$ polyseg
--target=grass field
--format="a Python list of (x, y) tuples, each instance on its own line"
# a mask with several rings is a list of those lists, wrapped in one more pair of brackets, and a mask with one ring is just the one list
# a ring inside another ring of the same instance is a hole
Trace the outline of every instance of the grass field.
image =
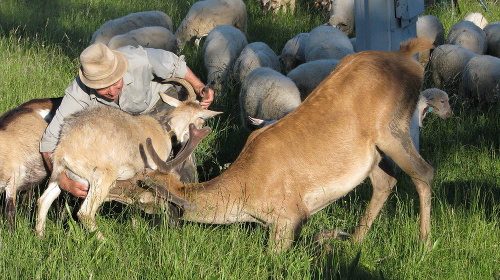
[[(363, 244), (346, 241), (332, 241), (319, 247), (312, 244), (313, 235), (323, 229), (340, 228), (349, 232), (355, 227), (371, 195), (371, 186), (367, 180), (347, 196), (318, 213), (307, 223), (291, 249), (283, 254), (274, 255), (266, 252), (267, 232), (264, 227), (252, 224), (212, 225), (185, 223), (178, 228), (154, 224), (153, 218), (135, 209), (107, 203), (97, 221), (109, 240), (100, 243), (92, 234), (85, 233), (74, 220), (54, 211), (50, 212), (46, 239), (36, 238), (33, 230), (36, 195), (28, 197), (19, 207), (15, 231), (10, 231), (5, 219), (0, 219), (0, 273), (2, 279), (454, 279), (500, 279), (500, 126), (499, 105), (484, 105), (453, 97), (451, 101), (453, 116), (445, 121), (432, 115), (425, 119), (420, 141), (422, 156), (436, 169), (432, 205), (432, 249), (428, 251), (418, 239), (418, 197), (410, 179), (403, 174)], [(161, 10), (170, 15), (176, 28), (194, 0), (173, 1), (91, 0), (1, 0), (0, 8), (0, 114), (32, 98), (63, 96), (65, 89), (73, 79), (79, 66), (78, 55), (88, 45), (92, 33), (105, 21), (138, 11)], [(226, 112), (208, 123), (215, 131), (196, 149), (203, 179), (213, 178), (237, 157), (249, 133), (240, 127), (237, 84), (228, 84), (225, 99), (217, 99), (212, 109)], [(262, 15), (256, 1), (247, 0), (250, 41), (263, 41), (278, 53), (288, 39), (301, 32), (308, 32), (314, 27), (327, 21), (305, 0), (298, 1), (296, 15)], [(460, 12), (445, 6), (431, 7), (425, 12), (438, 16), (447, 30), (468, 12), (482, 12), (490, 22), (500, 20), (499, 2), (494, 0), (460, 1)], [(205, 81), (201, 52), (189, 43), (182, 53), (195, 73)], [(449, 89), (449, 95), (456, 96), (456, 89)], [(0, 205), (4, 208), (2, 195)]]

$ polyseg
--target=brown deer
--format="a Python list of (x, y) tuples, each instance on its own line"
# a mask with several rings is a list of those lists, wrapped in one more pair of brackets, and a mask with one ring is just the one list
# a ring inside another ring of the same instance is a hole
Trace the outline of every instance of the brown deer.
[(354, 240), (362, 241), (389, 195), (396, 182), (391, 167), (384, 158), (388, 156), (413, 180), (420, 199), (420, 238), (430, 244), (431, 187), (435, 170), (420, 155), (413, 145), (410, 135), (410, 118), (415, 111), (423, 81), (423, 68), (412, 56), (420, 51), (434, 47), (425, 39), (413, 39), (401, 44), (400, 51), (366, 51), (346, 56), (338, 66), (311, 94), (298, 108), (277, 122), (251, 133), (239, 156), (224, 173), (210, 181), (197, 184), (183, 184), (170, 175), (162, 175), (159, 171), (163, 170), (161, 157), (156, 156), (154, 145), (148, 144), (147, 148), (159, 170), (133, 179), (142, 180), (155, 187), (159, 193), (167, 190), (197, 205), (196, 210), (185, 210), (182, 219), (199, 222), (221, 224), (240, 222), (258, 222), (270, 227), (270, 248), (277, 252), (288, 248), (302, 225), (312, 215), (348, 193), (369, 176), (373, 187), (372, 197), (353, 235)]

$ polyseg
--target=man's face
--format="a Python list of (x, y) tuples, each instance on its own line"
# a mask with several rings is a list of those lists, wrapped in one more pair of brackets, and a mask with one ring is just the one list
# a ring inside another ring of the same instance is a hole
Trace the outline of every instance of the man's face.
[(122, 90), (123, 84), (123, 78), (122, 78), (115, 83), (105, 88), (97, 89), (96, 90), (97, 94), (99, 94), (101, 96), (111, 100), (116, 100), (119, 96)]

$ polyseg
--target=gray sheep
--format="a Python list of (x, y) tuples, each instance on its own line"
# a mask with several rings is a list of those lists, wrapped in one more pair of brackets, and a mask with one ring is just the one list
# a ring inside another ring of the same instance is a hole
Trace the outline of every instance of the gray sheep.
[(281, 67), (279, 59), (275, 52), (265, 43), (261, 42), (252, 42), (244, 47), (234, 64), (234, 71), (235, 75), (237, 75), (240, 82), (243, 82), (248, 73), (255, 69), (259, 67), (268, 67), (277, 71), (281, 71)]
[(343, 32), (347, 35), (354, 33), (355, 25), (354, 0), (333, 0), (332, 3), (329, 20), (327, 24), (337, 28)]
[(288, 73), (287, 75), (296, 85), (300, 92), (301, 100), (304, 100), (325, 78), (335, 69), (339, 62), (339, 60), (331, 59), (322, 59), (308, 62), (300, 65)]
[(463, 71), (460, 86), (460, 92), (463, 97), (477, 100), (480, 102), (485, 102), (492, 103), (497, 102), (500, 97), (500, 58), (487, 55), (482, 55), (480, 56), (476, 56), (470, 59)]
[(442, 88), (452, 87), (458, 85), (462, 75), (462, 72), (470, 59), (478, 55), (463, 47), (455, 45), (445, 44), (434, 49), (429, 63), (433, 81), (435, 87)]
[(260, 67), (255, 69), (248, 74), (241, 87), (239, 99), (240, 101), (241, 115), (243, 124), (247, 129), (252, 130), (256, 128), (252, 123), (248, 117), (256, 118), (267, 121), (280, 119), (292, 111), (300, 105), (301, 101), (299, 92), (293, 81), (279, 72), (267, 67)]
[(469, 21), (472, 22), (480, 28), (483, 29), (488, 23), (487, 19), (481, 13), (475, 12), (471, 12), (467, 14), (463, 17), (464, 22), (465, 21)]
[(310, 34), (308, 33), (299, 33), (291, 39), (286, 42), (279, 57), (279, 59), (283, 67), (284, 74), (286, 74), (299, 65), (305, 62), (305, 47)]
[[(271, 10), (276, 14), (280, 11), (280, 8), (284, 13), (289, 12), (293, 14), (295, 10), (295, 0), (258, 0), (256, 1), (261, 2), (262, 11), (264, 14)], [(288, 8), (289, 5), (289, 10)]]
[(208, 35), (209, 32), (217, 26), (222, 25), (231, 25), (241, 30), (246, 36), (247, 24), (247, 11), (245, 3), (241, 0), (205, 0), (194, 3), (180, 24), (175, 33), (177, 40), (179, 50), (182, 50), (186, 42), (190, 41), (193, 38), (197, 38), (196, 43), (197, 47), (199, 44), (199, 39)]
[(222, 88), (222, 82), (227, 81), (229, 74), (232, 70), (235, 62), (243, 49), (248, 43), (245, 34), (233, 26), (229, 25), (221, 25), (214, 28), (208, 35), (204, 43), (203, 48), (204, 64), (207, 71), (207, 84), (217, 92), (220, 92)]
[[(423, 15), (418, 17), (418, 19), (416, 23), (416, 27), (417, 37), (426, 39), (433, 43), (436, 47), (444, 43), (444, 29), (443, 25), (439, 19), (435, 16), (431, 15)], [(430, 50), (419, 52), (418, 57), (419, 61), (424, 67), (428, 63), (430, 56)]]
[(452, 25), (447, 36), (446, 41), (447, 44), (451, 44), (461, 46), (468, 49), (477, 54), (481, 55), (486, 53), (487, 47), (486, 33), (479, 27), (475, 24), (470, 21), (459, 21)]
[(132, 13), (123, 17), (107, 21), (96, 30), (93, 34), (90, 43), (102, 43), (106, 45), (108, 44), (112, 37), (120, 34), (124, 34), (132, 30), (148, 26), (161, 26), (173, 31), (173, 24), (171, 18), (163, 12), (159, 11), (144, 11), (140, 12)]
[(161, 49), (176, 53), (177, 51), (177, 42), (174, 34), (169, 30), (163, 27), (159, 26), (152, 26), (148, 27), (145, 27), (133, 30), (127, 33), (114, 36), (108, 43), (108, 47), (112, 49), (116, 49), (127, 45), (136, 46), (134, 47), (141, 46), (151, 48)]
[(500, 21), (496, 21), (496, 22), (489, 23), (484, 29), (488, 43), (487, 54), (490, 55), (500, 58)]
[(305, 53), (306, 61), (310, 61), (322, 59), (337, 59), (339, 60), (349, 54), (353, 54), (354, 50), (351, 42), (347, 35), (346, 35), (337, 28), (326, 25), (322, 25), (311, 30), (310, 35), (305, 48)]

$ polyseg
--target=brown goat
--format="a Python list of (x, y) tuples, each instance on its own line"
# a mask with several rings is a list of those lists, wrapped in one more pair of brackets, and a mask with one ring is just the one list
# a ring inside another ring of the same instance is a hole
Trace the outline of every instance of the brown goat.
[[(298, 108), (277, 122), (253, 132), (239, 156), (231, 166), (219, 176), (207, 182), (196, 184), (183, 184), (169, 175), (160, 175), (157, 171), (150, 174), (159, 192), (167, 190), (197, 205), (196, 211), (185, 211), (182, 219), (199, 222), (222, 224), (238, 222), (259, 222), (270, 227), (270, 244), (273, 251), (280, 251), (289, 247), (301, 226), (312, 215), (348, 193), (369, 176), (373, 186), (372, 198), (352, 237), (357, 241), (362, 240), (387, 199), (396, 181), (387, 162), (383, 159), (385, 154), (394, 160), (400, 168), (412, 178), (420, 198), (420, 238), (430, 243), (431, 186), (434, 174), (433, 168), (423, 159), (415, 148), (410, 137), (410, 119), (416, 108), (423, 80), (423, 68), (411, 55), (434, 46), (424, 39), (413, 39), (401, 44), (400, 51), (366, 51), (346, 56), (338, 66), (311, 94)], [(148, 152), (154, 156), (155, 150), (149, 144)], [(153, 157), (157, 165), (161, 166), (160, 159)]]
[(60, 104), (62, 98), (47, 98), (45, 99), (34, 99), (4, 113), (0, 118), (0, 141), (1, 145), (0, 152), (0, 161), (1, 165), (0, 172), (0, 192), (6, 191), (6, 217), (12, 227), (14, 224), (16, 209), (16, 196), (18, 191), (28, 190), (33, 186), (38, 184), (47, 177), (47, 171), (40, 153), (38, 144), (43, 133), (48, 124), (54, 115), (56, 110)]

